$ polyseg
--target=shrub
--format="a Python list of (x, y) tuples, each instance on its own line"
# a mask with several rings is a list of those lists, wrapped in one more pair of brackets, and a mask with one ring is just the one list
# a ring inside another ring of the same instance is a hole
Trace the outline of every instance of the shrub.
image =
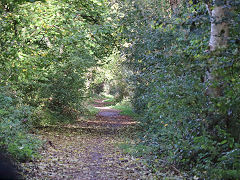
[[(171, 7), (161, 2), (161, 7), (154, 1), (125, 1), (125, 6), (123, 8), (124, 17), (120, 20), (122, 24), (121, 31), (124, 37), (123, 42), (130, 44), (124, 51), (126, 58), (125, 62), (130, 70), (128, 80), (134, 88), (134, 95), (132, 99), (132, 103), (135, 109), (141, 116), (140, 120), (142, 128), (141, 141), (142, 147), (147, 147), (152, 150), (152, 154), (150, 164), (154, 164), (158, 159), (163, 159), (167, 161), (169, 165), (173, 164), (183, 171), (187, 171), (189, 175), (196, 176), (200, 178), (221, 179), (228, 177), (230, 179), (239, 179), (239, 167), (240, 163), (239, 158), (239, 132), (235, 131), (240, 127), (239, 117), (240, 111), (238, 104), (240, 104), (239, 93), (239, 57), (237, 57), (235, 51), (237, 46), (234, 40), (229, 42), (229, 47), (220, 53), (212, 54), (208, 54), (208, 46), (210, 27), (208, 19), (204, 18), (208, 16), (203, 3), (191, 4), (181, 4), (179, 14), (175, 14), (165, 10)], [(207, 69), (210, 67), (215, 69), (216, 73), (220, 78), (211, 85), (204, 79)], [(222, 96), (216, 97), (208, 96), (205, 90), (211, 86), (213, 88), (220, 86), (225, 90)], [(236, 33), (240, 29), (233, 24), (230, 34), (230, 39), (239, 38)], [(216, 63), (213, 65), (209, 65), (209, 58), (213, 58)], [(236, 12), (235, 17), (236, 22), (240, 22), (237, 19)]]
[(42, 142), (32, 135), (28, 134), (28, 129), (31, 124), (30, 122), (31, 116), (31, 108), (26, 106), (21, 105), (16, 98), (9, 97), (5, 93), (1, 92), (0, 95), (0, 145), (8, 151), (12, 156), (21, 161), (25, 161), (34, 158), (38, 155), (38, 149)]

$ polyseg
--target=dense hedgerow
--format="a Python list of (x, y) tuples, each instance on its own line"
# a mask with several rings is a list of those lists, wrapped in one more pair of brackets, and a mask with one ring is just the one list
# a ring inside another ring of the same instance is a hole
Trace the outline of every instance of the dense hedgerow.
[[(97, 0), (84, 1), (78, 0), (35, 0), (22, 0), (18, 1), (12, 0), (1, 0), (0, 5), (0, 86), (7, 86), (9, 90), (3, 89), (1, 92), (1, 109), (0, 113), (1, 117), (0, 122), (1, 144), (12, 154), (20, 160), (30, 159), (35, 155), (38, 144), (34, 137), (28, 134), (26, 129), (28, 125), (38, 127), (65, 121), (66, 120), (75, 120), (83, 109), (82, 102), (86, 96), (87, 92), (86, 85), (86, 75), (89, 69), (97, 66), (103, 62), (106, 56), (110, 55), (114, 47), (114, 38), (112, 34), (114, 28), (109, 20), (107, 21), (109, 10), (105, 1)], [(6, 96), (7, 91), (13, 92)]]
[(38, 156), (38, 150), (41, 146), (41, 141), (34, 136), (28, 133), (28, 132), (31, 127), (31, 114), (32, 109), (28, 106), (24, 106), (16, 97), (7, 95), (1, 88), (0, 97), (0, 148), (6, 150), (15, 158), (21, 161), (24, 161), (32, 159)]
[[(125, 64), (133, 74), (129, 77), (134, 87), (134, 96), (132, 100), (133, 105), (136, 111), (142, 115), (141, 122), (143, 133), (141, 137), (143, 144), (151, 148), (153, 154), (151, 162), (152, 165), (160, 159), (165, 159), (169, 164), (173, 164), (192, 175), (203, 178), (218, 179), (238, 179), (240, 172), (240, 139), (238, 130), (240, 126), (239, 116), (240, 112), (239, 105), (240, 101), (239, 97), (240, 91), (239, 85), (240, 81), (239, 77), (239, 58), (237, 54), (239, 51), (239, 44), (235, 42), (240, 36), (236, 34), (239, 30), (235, 23), (239, 23), (238, 14), (239, 8), (235, 8), (232, 15), (235, 19), (231, 29), (228, 48), (224, 50), (220, 53), (212, 54), (208, 51), (208, 46), (210, 30), (210, 20), (204, 5), (200, 3), (195, 5), (189, 4), (180, 11), (178, 15), (170, 14), (169, 16), (169, 11), (160, 11), (170, 7), (165, 4), (158, 3), (154, 1), (144, 2), (130, 1), (122, 7), (124, 7), (125, 17), (121, 18), (122, 26), (122, 32), (125, 37), (124, 41), (130, 44), (125, 50), (126, 59)], [(221, 86), (224, 90), (222, 96), (218, 97), (213, 97), (208, 95), (209, 82), (205, 81), (205, 75), (207, 68), (212, 67), (208, 63), (208, 58), (213, 58), (217, 63), (214, 64), (215, 71), (221, 79), (212, 86)]]

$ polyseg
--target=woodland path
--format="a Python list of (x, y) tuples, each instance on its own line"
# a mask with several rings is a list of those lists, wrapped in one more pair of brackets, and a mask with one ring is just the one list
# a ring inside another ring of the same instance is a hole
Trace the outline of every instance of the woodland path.
[(103, 101), (97, 100), (94, 106), (100, 110), (96, 117), (93, 117), (86, 120), (80, 120), (73, 124), (59, 127), (52, 127), (44, 128), (39, 131), (40, 137), (48, 142), (46, 146), (41, 153), (41, 158), (35, 161), (22, 164), (22, 166), (26, 179), (65, 179), (88, 180), (111, 180), (118, 179), (125, 180), (130, 179), (134, 180), (141, 179), (154, 179), (148, 169), (143, 164), (140, 159), (137, 159), (122, 153), (116, 145), (123, 142), (122, 134), (123, 135), (128, 127), (135, 124), (134, 120), (129, 117), (120, 115), (118, 110), (109, 109)]

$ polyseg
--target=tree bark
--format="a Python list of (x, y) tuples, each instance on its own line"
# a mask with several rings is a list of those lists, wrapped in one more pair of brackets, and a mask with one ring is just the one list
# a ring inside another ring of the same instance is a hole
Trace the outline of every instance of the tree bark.
[(227, 47), (227, 43), (229, 35), (229, 29), (227, 21), (226, 14), (227, 8), (226, 10), (225, 5), (220, 5), (222, 6), (215, 6), (212, 11), (211, 14), (211, 33), (209, 45), (210, 47), (210, 51), (215, 51), (220, 48), (224, 48)]
[[(210, 53), (214, 56), (218, 54), (218, 52), (227, 47), (228, 40), (229, 34), (229, 26), (227, 22), (227, 18), (226, 13), (228, 10), (226, 5), (223, 0), (215, 0), (213, 8), (208, 4), (207, 3), (207, 8), (210, 16), (211, 18), (211, 31), (209, 45)], [(215, 61), (214, 63), (214, 57), (209, 59), (209, 66), (206, 73), (206, 80), (209, 84), (209, 86), (207, 89), (207, 95), (214, 97), (218, 97), (222, 95), (223, 94), (223, 90), (220, 85), (219, 82), (220, 78), (216, 73), (217, 65)], [(213, 84), (215, 84), (215, 87), (213, 87)]]

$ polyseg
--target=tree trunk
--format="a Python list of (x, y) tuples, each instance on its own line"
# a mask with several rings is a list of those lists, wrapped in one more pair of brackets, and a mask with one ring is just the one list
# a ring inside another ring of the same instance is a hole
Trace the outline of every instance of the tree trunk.
[(210, 51), (215, 51), (220, 48), (224, 48), (227, 46), (227, 42), (229, 34), (229, 30), (226, 15), (227, 10), (224, 4), (220, 6), (215, 6), (211, 14), (211, 33), (209, 45), (210, 47)]
[[(226, 14), (227, 10), (226, 5), (223, 0), (216, 0), (214, 1), (214, 5), (213, 9), (209, 4), (207, 6), (209, 14), (211, 18), (211, 32), (209, 44), (209, 49), (213, 56), (218, 54), (218, 51), (222, 51), (220, 50), (227, 47), (227, 46), (229, 34), (229, 26), (227, 22)], [(206, 73), (206, 81), (210, 82), (209, 83), (209, 86), (207, 90), (207, 94), (210, 96), (214, 97), (218, 97), (222, 95), (223, 91), (219, 83), (220, 78), (216, 73), (217, 64), (214, 61), (214, 57), (209, 59), (210, 68), (209, 66), (208, 69)], [(215, 83), (215, 87), (211, 86)]]

